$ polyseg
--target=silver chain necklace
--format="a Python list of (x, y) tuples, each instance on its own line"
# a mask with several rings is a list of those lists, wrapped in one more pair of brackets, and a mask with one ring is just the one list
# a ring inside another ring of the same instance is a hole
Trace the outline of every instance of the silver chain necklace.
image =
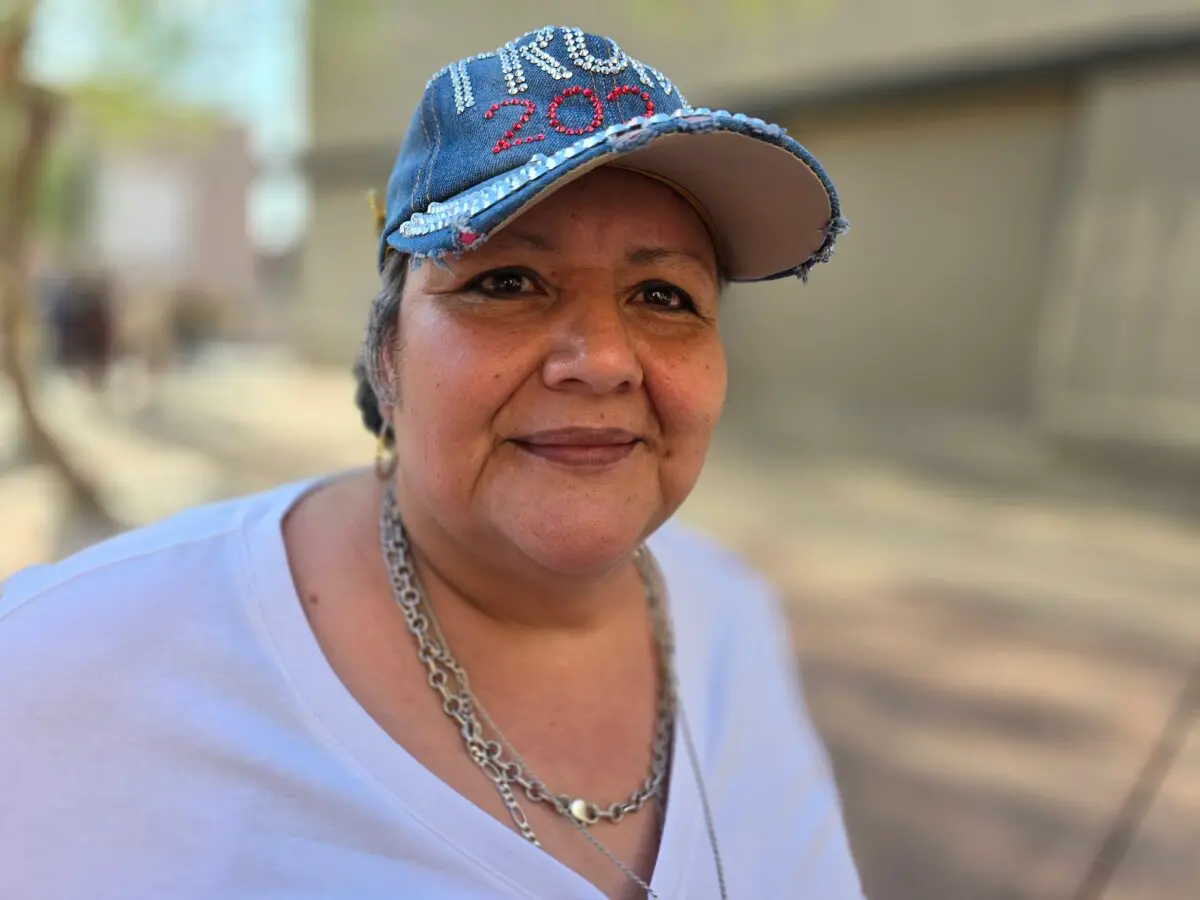
[[(445, 636), (417, 578), (407, 537), (396, 503), (394, 491), (389, 484), (384, 491), (380, 521), (381, 542), (394, 597), (417, 644), (418, 659), (427, 667), (429, 685), (440, 695), (443, 710), (457, 725), (468, 755), (494, 784), (519, 833), (534, 846), (542, 847), (512, 789), (517, 786), (529, 800), (547, 804), (577, 829), (601, 853), (654, 900), (659, 898), (649, 885), (595, 838), (589, 827), (602, 820), (618, 824), (627, 815), (641, 810), (650, 800), (662, 797), (671, 756), (672, 735), (677, 711), (684, 734), (690, 762), (697, 783), (718, 876), (721, 900), (727, 899), (723, 870), (710, 808), (691, 734), (678, 697), (674, 666), (673, 635), (665, 612), (661, 577), (647, 549), (639, 549), (635, 561), (645, 589), (657, 646), (660, 684), (650, 770), (642, 784), (625, 800), (603, 805), (549, 791), (533, 773), (471, 691), (467, 674), (452, 654)], [(484, 733), (484, 721), (498, 739), (487, 739)], [(506, 751), (513, 759), (503, 758)]]

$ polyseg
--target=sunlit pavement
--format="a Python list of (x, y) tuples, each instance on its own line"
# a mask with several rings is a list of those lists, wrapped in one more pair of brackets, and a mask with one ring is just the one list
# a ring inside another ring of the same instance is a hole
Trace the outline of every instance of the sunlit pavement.
[[(1113, 502), (1069, 502), (979, 489), (880, 462), (747, 451), (726, 434), (683, 515), (750, 558), (782, 590), (793, 617), (810, 703), (834, 758), (854, 842), (872, 900), (1069, 898), (1182, 687), (1186, 669), (1200, 653), (1200, 526), (1163, 515), (1123, 510)], [(187, 505), (333, 469), (369, 463), (374, 444), (358, 422), (348, 373), (309, 370), (279, 353), (227, 350), (148, 389), (131, 378), (107, 407), (61, 376), (44, 385), (50, 421), (82, 466), (98, 480), (114, 512), (127, 524), (145, 523)], [(1193, 731), (1107, 895), (1108, 899), (1200, 897), (1200, 733)], [(0, 577), (27, 563), (53, 558), (98, 536), (66, 515), (53, 475), (16, 458), (0, 462)], [(0, 448), (15, 445), (15, 414), (7, 397), (0, 395)]]

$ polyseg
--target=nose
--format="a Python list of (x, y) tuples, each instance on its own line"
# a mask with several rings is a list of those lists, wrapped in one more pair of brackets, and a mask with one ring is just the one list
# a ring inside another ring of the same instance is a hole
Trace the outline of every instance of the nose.
[(643, 381), (643, 372), (633, 335), (619, 303), (609, 296), (587, 298), (580, 296), (565, 305), (556, 327), (553, 346), (544, 364), (544, 379), (549, 387), (598, 394), (604, 394), (637, 388)]

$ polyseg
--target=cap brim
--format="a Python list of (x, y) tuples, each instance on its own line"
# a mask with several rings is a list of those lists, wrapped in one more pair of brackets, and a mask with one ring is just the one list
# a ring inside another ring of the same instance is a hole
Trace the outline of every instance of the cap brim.
[(414, 216), (383, 236), (386, 246), (408, 255), (432, 257), (469, 250), (555, 191), (599, 166), (613, 164), (661, 178), (684, 190), (702, 208), (716, 234), (725, 274), (734, 281), (755, 281), (794, 275), (804, 276), (812, 265), (828, 258), (838, 233), (844, 229), (838, 197), (830, 180), (814, 157), (781, 128), (743, 115), (700, 109), (634, 120), (591, 134), (548, 157), (538, 154), (522, 167), (494, 178)]

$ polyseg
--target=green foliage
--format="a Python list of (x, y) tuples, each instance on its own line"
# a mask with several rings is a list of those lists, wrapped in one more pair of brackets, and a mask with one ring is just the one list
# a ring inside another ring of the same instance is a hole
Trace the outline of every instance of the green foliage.
[[(87, 22), (96, 24), (91, 70), (84, 79), (52, 86), (65, 98), (71, 111), (100, 137), (135, 135), (165, 118), (195, 120), (204, 118), (189, 110), (180, 109), (171, 87), (180, 69), (191, 62), (197, 47), (194, 38), (195, 18), (182, 12), (190, 5), (160, 0), (89, 0)], [(43, 0), (43, 13), (70, 14), (67, 6), (59, 9)]]
[(91, 169), (88, 156), (83, 149), (61, 141), (54, 145), (44, 163), (41, 188), (35, 213), (34, 227), (40, 234), (53, 240), (61, 246), (70, 246), (84, 237), (84, 226), (87, 220), (91, 195)]
[(161, 87), (171, 71), (187, 60), (194, 47), (191, 19), (184, 11), (185, 4), (163, 2), (159, 0), (91, 0), (103, 10), (102, 33), (104, 38), (103, 53), (98, 69), (107, 74), (106, 81), (146, 94), (162, 94)]
[[(180, 70), (193, 59), (195, 3), (189, 18), (185, 11), (187, 4), (157, 0), (88, 0), (88, 24), (95, 23), (94, 61), (86, 79), (51, 86), (59, 111), (55, 134), (45, 153), (33, 227), (35, 234), (63, 245), (82, 236), (91, 192), (92, 163), (99, 148), (139, 142), (167, 130), (173, 137), (210, 126), (213, 117), (205, 111), (179, 104), (170, 87)], [(18, 16), (32, 16), (35, 30), (42, 15), (74, 13), (84, 8), (29, 0), (0, 0), (0, 35), (19, 25)]]

